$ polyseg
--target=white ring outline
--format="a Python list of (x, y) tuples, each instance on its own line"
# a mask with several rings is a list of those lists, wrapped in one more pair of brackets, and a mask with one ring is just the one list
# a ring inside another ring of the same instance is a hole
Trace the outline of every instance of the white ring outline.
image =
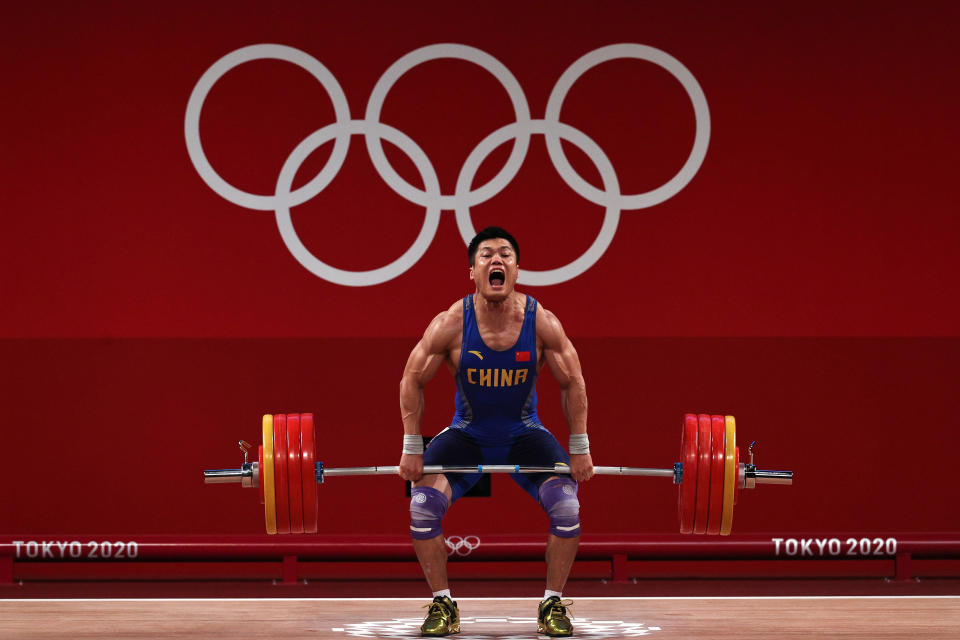
[[(316, 276), (344, 286), (367, 286), (393, 279), (412, 267), (433, 240), (442, 210), (454, 210), (461, 235), (468, 244), (473, 231), (469, 208), (498, 194), (514, 177), (525, 159), (532, 133), (544, 134), (550, 159), (563, 180), (580, 196), (607, 209), (600, 233), (586, 252), (563, 267), (543, 271), (521, 270), (518, 283), (539, 286), (557, 284), (578, 276), (596, 263), (612, 241), (621, 211), (651, 207), (672, 197), (690, 182), (704, 160), (710, 137), (710, 118), (705, 96), (694, 76), (676, 58), (651, 46), (627, 43), (605, 46), (585, 54), (564, 71), (551, 92), (544, 120), (531, 120), (525, 95), (512, 73), (494, 57), (471, 46), (448, 43), (424, 46), (401, 57), (380, 77), (369, 99), (365, 120), (351, 120), (347, 100), (337, 80), (322, 63), (303, 51), (283, 45), (261, 44), (241, 48), (225, 55), (207, 69), (194, 88), (188, 101), (184, 129), (189, 157), (201, 178), (221, 197), (241, 207), (258, 210), (273, 210), (284, 242), (298, 262)], [(217, 174), (204, 155), (199, 135), (199, 120), (203, 104), (214, 83), (235, 66), (256, 59), (279, 59), (300, 66), (323, 84), (333, 104), (336, 122), (314, 132), (298, 145), (285, 162), (273, 196), (254, 195), (230, 185)], [(583, 132), (558, 121), (563, 101), (576, 79), (595, 65), (618, 58), (637, 58), (659, 65), (679, 80), (693, 103), (696, 127), (694, 143), (685, 165), (668, 182), (646, 193), (627, 195), (620, 194), (615, 171), (600, 147)], [(517, 121), (492, 132), (477, 145), (461, 168), (454, 196), (442, 196), (433, 164), (419, 146), (399, 130), (376, 121), (388, 91), (401, 75), (421, 62), (440, 58), (458, 58), (480, 65), (501, 82), (513, 103)], [(290, 220), (290, 208), (317, 196), (333, 179), (344, 163), (351, 135), (363, 133), (371, 159), (384, 181), (399, 195), (426, 208), (425, 222), (414, 244), (399, 258), (384, 267), (367, 271), (341, 270), (319, 261), (301, 242)], [(304, 149), (314, 144), (311, 151), (331, 138), (337, 138), (329, 159), (318, 175), (297, 190), (289, 191), (297, 168), (305, 160)], [(588, 153), (600, 172), (606, 191), (597, 190), (572, 169), (559, 143), (563, 137)], [(426, 190), (415, 189), (395, 172), (383, 153), (380, 137), (397, 145), (416, 163)], [(471, 192), (469, 184), (486, 155), (510, 138), (516, 141), (507, 162), (498, 174), (483, 186)], [(527, 131), (511, 133), (526, 124)]]
[(564, 153), (557, 134), (551, 130), (546, 134), (547, 150), (554, 165), (560, 175), (578, 194), (596, 204), (604, 206), (615, 206), (623, 210), (634, 210), (651, 207), (663, 202), (682, 190), (693, 178), (704, 160), (709, 142), (711, 126), (709, 110), (703, 90), (693, 75), (680, 61), (663, 51), (646, 45), (624, 43), (601, 47), (584, 55), (568, 67), (557, 81), (549, 97), (544, 119), (552, 125), (560, 124), (559, 119), (564, 99), (575, 81), (592, 67), (607, 61), (622, 58), (630, 58), (648, 61), (665, 69), (681, 83), (693, 105), (696, 125), (694, 143), (686, 162), (672, 178), (659, 187), (644, 193), (612, 196), (597, 189), (584, 180), (571, 166)]
[[(475, 535), (470, 535), (466, 536), (449, 536), (444, 538), (444, 542), (449, 550), (448, 555), (454, 554), (461, 556), (467, 556), (474, 550), (480, 546), (481, 542), (479, 537)], [(471, 542), (472, 538), (476, 542)], [(461, 550), (466, 549), (466, 551)]]
[[(533, 286), (547, 286), (566, 281), (580, 275), (596, 263), (606, 250), (614, 237), (619, 220), (620, 209), (615, 206), (607, 205), (603, 223), (597, 237), (588, 249), (576, 259), (562, 267), (539, 271), (519, 268), (518, 283)], [(619, 193), (619, 183), (614, 169), (608, 158), (593, 140), (577, 129), (564, 123), (550, 123), (544, 120), (532, 120), (528, 123), (531, 133), (547, 135), (549, 130), (559, 138), (567, 139), (589, 156), (598, 170), (607, 193)], [(464, 163), (457, 181), (456, 195), (467, 189), (477, 170), (489, 153), (505, 142), (515, 137), (514, 130), (520, 127), (520, 123), (511, 123), (493, 132), (477, 145)], [(461, 236), (468, 245), (476, 233), (472, 223), (469, 206), (457, 206), (456, 219)]]
[[(522, 88), (510, 70), (493, 56), (477, 48), (453, 43), (440, 43), (419, 48), (403, 56), (391, 65), (379, 79), (370, 95), (364, 117), (368, 121), (379, 122), (382, 108), (389, 90), (402, 75), (414, 67), (428, 61), (450, 58), (471, 62), (483, 68), (496, 78), (506, 91), (514, 109), (517, 123), (527, 123), (530, 119), (529, 106)], [(481, 203), (496, 195), (512, 181), (525, 159), (529, 145), (530, 131), (522, 136), (518, 136), (507, 162), (497, 175), (476, 191), (461, 195), (468, 198), (469, 207)], [(405, 181), (393, 168), (386, 157), (379, 139), (368, 137), (366, 141), (369, 156), (383, 179), (397, 193), (406, 199), (425, 207), (431, 205), (429, 195)], [(439, 207), (443, 210), (454, 210), (459, 205), (454, 196), (440, 196)]]
[[(202, 107), (211, 88), (220, 78), (235, 67), (247, 62), (263, 59), (274, 59), (289, 62), (305, 70), (318, 80), (328, 93), (334, 108), (336, 122), (350, 122), (350, 113), (346, 97), (336, 78), (322, 63), (303, 51), (283, 45), (271, 44), (259, 44), (240, 48), (222, 57), (204, 72), (191, 93), (187, 106), (184, 126), (187, 149), (192, 163), (200, 176), (212, 190), (225, 199), (241, 207), (257, 210), (275, 210), (279, 204), (275, 197), (249, 193), (238, 188), (225, 181), (211, 166), (203, 151), (199, 133), (199, 124)], [(345, 160), (350, 135), (338, 136), (326, 165), (311, 181), (290, 194), (291, 200), (285, 205), (294, 206), (304, 203), (319, 194), (336, 176)]]
[(284, 243), (298, 262), (313, 274), (328, 281), (346, 286), (368, 286), (385, 282), (400, 275), (416, 263), (429, 246), (439, 226), (440, 210), (436, 204), (427, 207), (423, 225), (412, 246), (396, 260), (380, 268), (364, 271), (349, 271), (330, 266), (314, 256), (301, 241), (292, 223), (290, 208), (286, 203), (292, 200), (291, 186), (297, 171), (307, 157), (320, 146), (333, 138), (362, 134), (368, 138), (385, 138), (406, 153), (416, 166), (432, 200), (436, 201), (440, 191), (438, 178), (424, 151), (410, 138), (398, 130), (382, 123), (375, 123), (364, 120), (354, 120), (346, 123), (334, 123), (317, 130), (302, 141), (290, 154), (284, 164), (278, 177), (275, 196), (277, 202), (276, 219)]

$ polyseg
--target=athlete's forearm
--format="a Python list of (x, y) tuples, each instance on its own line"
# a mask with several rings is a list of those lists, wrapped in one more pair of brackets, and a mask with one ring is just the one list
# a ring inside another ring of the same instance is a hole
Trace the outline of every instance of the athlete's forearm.
[(564, 415), (569, 427), (571, 434), (582, 434), (587, 432), (587, 411), (588, 405), (585, 385), (582, 379), (571, 380), (570, 384), (561, 390), (561, 402)]
[(401, 380), (400, 389), (400, 401), (401, 417), (405, 435), (413, 435), (420, 434), (424, 403), (423, 387), (415, 381), (406, 376)]
[(400, 393), (401, 416), (404, 430), (403, 447), (398, 470), (398, 474), (407, 481), (418, 481), (422, 475), (422, 461), (423, 445), (420, 436), (420, 427), (423, 410), (423, 395), (422, 386), (411, 380), (406, 375), (401, 379)]

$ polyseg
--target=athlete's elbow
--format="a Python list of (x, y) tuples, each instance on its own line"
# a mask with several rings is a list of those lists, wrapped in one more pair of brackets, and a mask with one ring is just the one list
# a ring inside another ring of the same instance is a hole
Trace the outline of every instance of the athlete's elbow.
[(419, 376), (418, 376), (413, 372), (404, 372), (400, 380), (399, 389), (401, 397), (408, 395), (419, 395), (423, 389), (423, 385)]
[(567, 378), (561, 386), (562, 391), (570, 394), (586, 396), (586, 387), (584, 378), (581, 376), (572, 376)]

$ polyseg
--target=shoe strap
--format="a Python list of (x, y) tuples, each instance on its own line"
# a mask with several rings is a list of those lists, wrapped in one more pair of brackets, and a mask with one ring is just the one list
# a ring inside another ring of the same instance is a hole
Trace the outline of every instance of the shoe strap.
[(560, 614), (563, 615), (566, 613), (566, 609), (570, 608), (573, 604), (573, 601), (569, 599), (564, 600), (556, 599), (555, 601), (551, 601), (547, 607), (547, 616), (551, 615), (557, 608), (561, 609)]
[(421, 608), (428, 608), (427, 616), (434, 612), (434, 608), (438, 608), (441, 610), (440, 613), (450, 615), (453, 611), (452, 607), (447, 605), (445, 601), (441, 600), (434, 600), (422, 606)]

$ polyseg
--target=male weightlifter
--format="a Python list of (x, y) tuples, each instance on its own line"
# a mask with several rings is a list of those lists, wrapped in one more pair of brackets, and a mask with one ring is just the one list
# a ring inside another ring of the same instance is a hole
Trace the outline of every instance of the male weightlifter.
[[(400, 403), (405, 439), (398, 473), (413, 482), (410, 529), (415, 551), (434, 596), (421, 629), (422, 636), (443, 636), (460, 631), (459, 611), (449, 589), (446, 567), (447, 554), (440, 523), (449, 506), (479, 480), (481, 474), (422, 474), (424, 465), (518, 464), (524, 466), (570, 465), (570, 475), (542, 474), (511, 474), (512, 478), (540, 504), (551, 521), (546, 553), (546, 591), (538, 609), (538, 632), (553, 636), (570, 636), (573, 629), (561, 594), (577, 551), (580, 533), (578, 484), (594, 475), (587, 432), (587, 398), (578, 355), (556, 316), (539, 305), (534, 298), (513, 290), (518, 276), (519, 246), (511, 234), (498, 227), (488, 227), (477, 234), (468, 246), (469, 273), (477, 289), (435, 317), (408, 358), (400, 386)], [(423, 410), (423, 388), (444, 362), (457, 379), (456, 412), (450, 425), (436, 436), (424, 452), (420, 433)], [(560, 385), (562, 406), (570, 431), (569, 456), (553, 435), (538, 421), (535, 381), (545, 361)]]

